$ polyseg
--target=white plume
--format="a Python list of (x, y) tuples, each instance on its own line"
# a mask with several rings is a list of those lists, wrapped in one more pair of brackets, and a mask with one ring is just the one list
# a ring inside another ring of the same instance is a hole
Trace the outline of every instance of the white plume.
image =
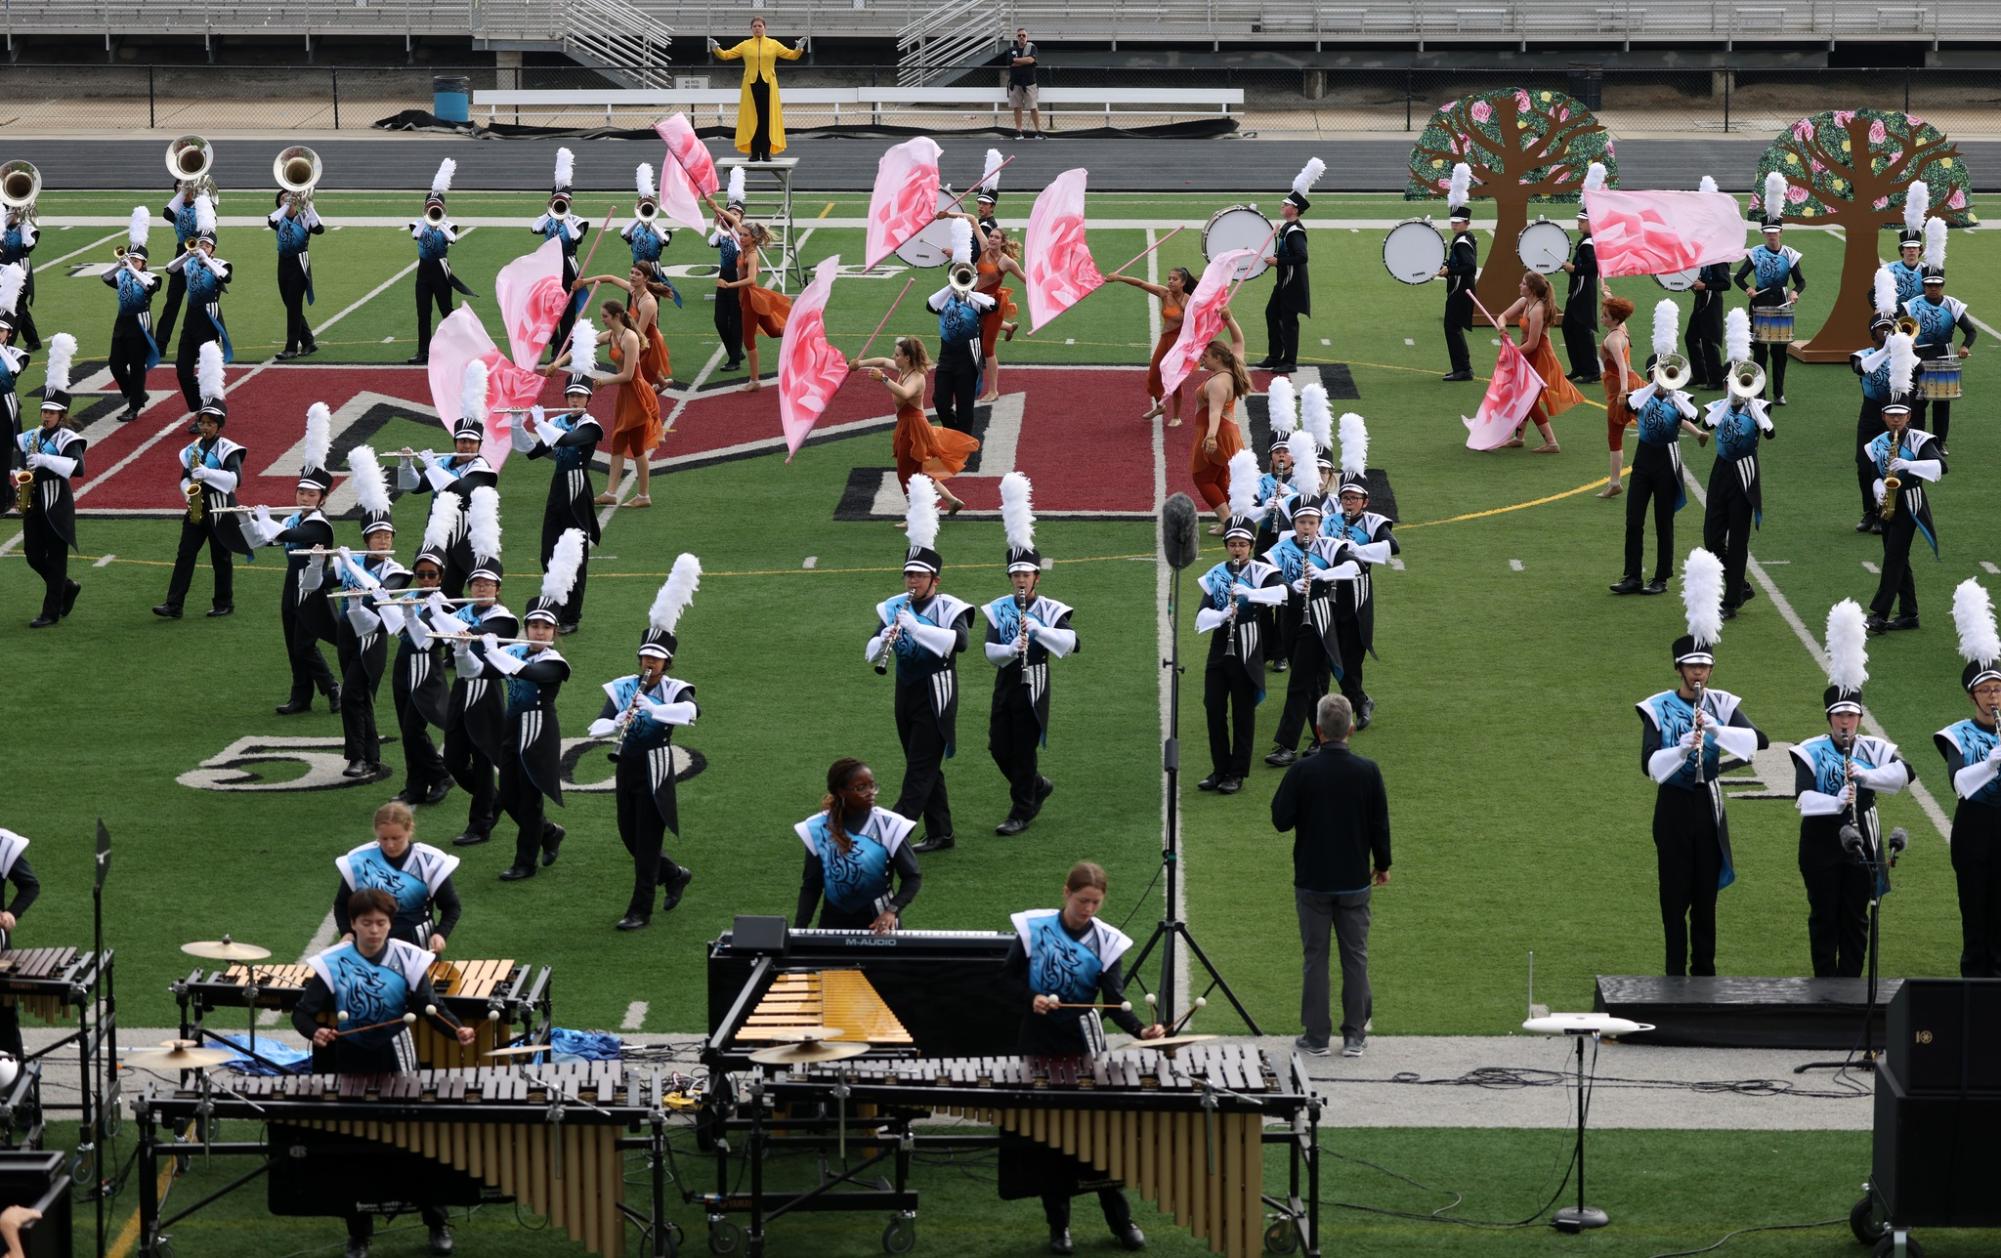
[(1784, 214), (1787, 180), (1782, 172), (1775, 170), (1768, 173), (1765, 179), (1761, 209), (1766, 218), (1776, 219)]
[(652, 165), (648, 163), (641, 163), (636, 166), (635, 177), (637, 195), (640, 199), (653, 200), (657, 198), (657, 188)]
[(148, 239), (150, 228), (150, 213), (145, 206), (135, 206), (131, 212), (128, 227), (128, 245), (135, 248), (144, 247)]
[(951, 243), (951, 259), (954, 264), (966, 264), (971, 262), (972, 226), (963, 219), (953, 218), (948, 221), (948, 227)]
[(422, 550), (442, 553), (449, 548), (459, 515), (464, 506), (464, 500), (454, 491), (441, 491), (435, 494), (431, 511), (427, 520), (422, 541)]
[(1469, 164), (1462, 162), (1454, 164), (1448, 194), (1448, 208), (1466, 206), (1469, 196), (1472, 172)]
[(1865, 612), (1854, 599), (1845, 599), (1830, 608), (1826, 624), (1826, 647), (1829, 663), (1827, 675), (1830, 684), (1846, 691), (1859, 691), (1868, 679)]
[(480, 486), (473, 489), (468, 510), (468, 538), (474, 555), (492, 560), (501, 556), (501, 543), (500, 504), (497, 490), (489, 486)]
[(1325, 163), (1316, 157), (1309, 159), (1294, 179), (1291, 186), (1292, 192), (1304, 198), (1323, 176), (1326, 168)]
[(998, 192), (999, 172), (1004, 160), (997, 149), (991, 148), (986, 151), (984, 170), (980, 182), (980, 187), (987, 192)]
[(1894, 317), (1897, 305), (1897, 288), (1895, 279), (1887, 265), (1881, 265), (1876, 271), (1873, 279), (1872, 296), (1872, 304), (1877, 315), (1887, 318)]
[(563, 531), (553, 549), (542, 579), (540, 596), (543, 601), (560, 605), (567, 601), (576, 581), (584, 559), (585, 537), (582, 530), (574, 527)]
[(305, 469), (327, 470), (327, 459), (331, 442), (331, 411), (324, 402), (315, 402), (308, 407), (303, 447)]
[(554, 176), (554, 185), (559, 188), (567, 188), (572, 185), (574, 173), (574, 155), (569, 147), (559, 147), (555, 155)]
[(1721, 633), (1724, 569), (1721, 560), (1710, 551), (1697, 547), (1690, 551), (1684, 562), (1682, 592), (1687, 628), (1698, 646), (1712, 646), (1719, 642)]
[(1678, 317), (1679, 309), (1671, 299), (1662, 299), (1657, 303), (1653, 315), (1651, 334), (1652, 351), (1656, 358), (1663, 359), (1676, 352), (1679, 341)]
[(1297, 394), (1291, 379), (1283, 375), (1276, 375), (1271, 378), (1268, 393), (1268, 412), (1271, 431), (1279, 438), (1289, 437), (1298, 427)]
[(1748, 361), (1751, 355), (1751, 331), (1748, 313), (1743, 308), (1733, 308), (1727, 312), (1725, 334), (1726, 358), (1729, 363)]
[(69, 392), (71, 384), (71, 369), (77, 346), (74, 336), (66, 332), (54, 334), (47, 343), (45, 392)]
[(648, 613), (649, 624), (654, 630), (665, 633), (675, 632), (679, 620), (691, 602), (699, 587), (701, 568), (698, 558), (690, 553), (682, 552), (675, 560), (667, 578), (658, 591)]
[(391, 506), (386, 474), (375, 451), (365, 444), (351, 448), (348, 459), (356, 501), (363, 511), (371, 514), (389, 512)]
[(1954, 590), (1952, 614), (1957, 633), (1959, 653), (1966, 662), (1985, 666), (2001, 660), (2001, 635), (1997, 635), (1994, 610), (1989, 594), (1977, 579), (1968, 578)]
[(908, 541), (914, 547), (934, 549), (940, 522), (939, 511), (939, 491), (930, 476), (919, 473), (910, 477), (905, 531)]
[(220, 342), (211, 340), (202, 344), (198, 356), (197, 377), (199, 396), (206, 402), (224, 398), (225, 380), (223, 354)]
[(1369, 436), (1365, 419), (1359, 413), (1347, 412), (1340, 417), (1339, 426), (1341, 471), (1347, 476), (1358, 477), (1364, 473), (1367, 467)]
[(1252, 515), (1257, 506), (1257, 494), (1260, 477), (1256, 456), (1249, 449), (1242, 449), (1232, 456), (1227, 468), (1229, 509), (1232, 517)]
[(441, 196), (449, 192), (456, 170), (456, 159), (446, 158), (441, 161), (432, 181), (431, 186), (431, 193)]
[(1943, 218), (1930, 218), (1925, 225), (1925, 240), (1923, 260), (1925, 266), (1942, 270), (1945, 266), (1947, 246), (1947, 224)]
[(1583, 191), (1596, 191), (1605, 187), (1607, 176), (1607, 169), (1603, 162), (1591, 162), (1588, 167), (1582, 186)]
[(580, 316), (574, 325), (571, 338), (569, 363), (567, 369), (571, 374), (588, 373), (596, 370), (596, 329), (589, 319)]
[(1332, 418), (1326, 391), (1323, 385), (1316, 381), (1304, 387), (1300, 392), (1301, 410), (1304, 430), (1311, 436), (1318, 450), (1329, 450), (1332, 446)]
[(1928, 184), (1922, 180), (1913, 180), (1908, 187), (1903, 208), (1903, 220), (1906, 229), (1912, 232), (1923, 232), (1929, 210), (1930, 194)]
[(204, 192), (197, 196), (194, 203), (197, 233), (211, 235), (218, 230), (213, 200)]
[(743, 167), (739, 166), (732, 169), (729, 177), (727, 189), (727, 204), (744, 204), (746, 200), (746, 173)]
[(483, 425), (488, 412), (488, 369), (484, 363), (476, 359), (467, 363), (462, 378), (461, 415)]
[(1909, 397), (1913, 390), (1919, 359), (1914, 346), (1914, 338), (1908, 333), (1894, 332), (1886, 339), (1885, 348), (1889, 350), (1889, 386), (1893, 397)]
[(1699, 183), (1698, 191), (1705, 193), (1714, 193), (1720, 190), (1713, 176), (1703, 175)]
[(1307, 499), (1318, 498), (1322, 488), (1318, 466), (1311, 435), (1304, 431), (1296, 431), (1288, 439), (1287, 449), (1292, 458), (1293, 468), (1289, 482), (1297, 492)]
[(9, 263), (0, 267), (0, 314), (10, 315), (15, 313), (26, 282), (26, 270), (18, 263)]
[(1034, 542), (1034, 522), (1029, 478), (1018, 472), (1010, 472), (1003, 476), (1000, 486), (1001, 515), (1007, 542), (1010, 548), (1020, 550), (1032, 550)]

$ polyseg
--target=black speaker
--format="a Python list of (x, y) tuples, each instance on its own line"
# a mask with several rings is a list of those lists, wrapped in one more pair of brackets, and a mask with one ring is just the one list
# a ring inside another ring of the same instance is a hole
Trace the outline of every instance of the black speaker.
[(1909, 1093), (2001, 1092), (2001, 979), (1906, 979), (1891, 1002), (1888, 1015), (1885, 1066)]
[(734, 919), (731, 934), (732, 944), (739, 952), (757, 955), (763, 954), (782, 955), (786, 949), (788, 919), (781, 916), (738, 915)]
[(0, 1151), (0, 1207), (19, 1205), (40, 1210), (43, 1218), (22, 1233), (23, 1251), (30, 1258), (72, 1258), (71, 1177), (64, 1172), (65, 1156), (61, 1151)]

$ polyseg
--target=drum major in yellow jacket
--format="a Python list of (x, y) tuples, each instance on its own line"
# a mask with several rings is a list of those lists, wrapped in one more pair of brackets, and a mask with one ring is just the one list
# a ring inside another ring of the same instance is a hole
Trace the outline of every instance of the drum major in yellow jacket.
[(761, 77), (770, 85), (770, 116), (768, 122), (772, 155), (785, 150), (786, 144), (775, 65), (777, 59), (797, 60), (804, 54), (797, 48), (788, 49), (778, 41), (766, 36), (753, 36), (730, 48), (717, 48), (716, 55), (723, 60), (742, 60), (744, 64), (735, 140), (735, 148), (742, 153), (750, 153), (757, 115), (750, 86)]

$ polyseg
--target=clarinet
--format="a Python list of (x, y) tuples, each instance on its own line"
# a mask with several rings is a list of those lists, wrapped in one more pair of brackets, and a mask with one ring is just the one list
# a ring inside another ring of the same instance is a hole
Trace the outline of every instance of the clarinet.
[(1239, 570), (1234, 562), (1225, 562), (1226, 577), (1230, 579), (1225, 591), (1228, 602), (1226, 613), (1225, 630), (1227, 635), (1225, 652), (1226, 658), (1235, 658), (1238, 654), (1238, 643), (1235, 632), (1237, 624), (1239, 601), (1232, 588)]
[(1017, 607), (1019, 627), (1016, 649), (1019, 659), (1023, 685), (1032, 689), (1032, 678), (1028, 659), (1029, 641), (1029, 625), (1027, 613), (1029, 605), (1029, 596), (1018, 591), (1015, 596)]
[(1695, 741), (1691, 749), (1690, 761), (1695, 771), (1698, 783), (1703, 781), (1703, 761), (1704, 703), (1705, 687), (1704, 683), (1699, 682), (1692, 684), (1695, 694), (1693, 706), (1694, 710), (1692, 730), (1696, 736)]
[(886, 675), (902, 632), (901, 627), (893, 613), (883, 636), (883, 651), (878, 655), (873, 669), (878, 677)]
[(623, 752), (625, 742), (638, 717), (639, 706), (645, 694), (659, 679), (649, 667), (641, 670), (637, 677), (637, 684), (630, 700), (617, 719), (614, 732), (616, 740), (613, 756)]

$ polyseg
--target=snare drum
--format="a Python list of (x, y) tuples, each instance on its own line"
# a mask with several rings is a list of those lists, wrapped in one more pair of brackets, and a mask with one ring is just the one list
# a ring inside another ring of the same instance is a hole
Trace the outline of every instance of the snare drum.
[(1447, 248), (1444, 237), (1428, 219), (1412, 219), (1399, 224), (1386, 235), (1383, 245), (1383, 262), (1390, 275), (1400, 282), (1411, 285), (1423, 284), (1435, 278), (1445, 263)]
[(1918, 396), (1925, 401), (1943, 401), (1956, 400), (1962, 397), (1961, 373), (1962, 369), (1960, 361), (1955, 357), (1925, 360), (1920, 363), (1920, 376), (1918, 382)]
[(1795, 305), (1789, 302), (1780, 306), (1754, 307), (1750, 311), (1753, 323), (1753, 340), (1763, 343), (1791, 343), (1794, 339), (1795, 317)]
[(1671, 292), (1689, 292), (1700, 277), (1700, 268), (1689, 268), (1658, 275), (1653, 277), (1661, 288)]
[(1532, 271), (1545, 275), (1557, 272), (1568, 259), (1571, 249), (1571, 236), (1561, 225), (1542, 217), (1524, 227), (1518, 237), (1517, 250), (1521, 262)]
[[(896, 256), (909, 266), (920, 269), (931, 269), (944, 266), (951, 259), (951, 220), (939, 220), (931, 223), (895, 250)], [(957, 209), (955, 195), (940, 189), (936, 207), (940, 210)]]
[(1204, 258), (1211, 261), (1232, 250), (1245, 249), (1254, 251), (1255, 256), (1239, 264), (1232, 278), (1238, 280), (1254, 278), (1268, 269), (1264, 258), (1274, 239), (1271, 221), (1252, 206), (1239, 204), (1227, 207), (1213, 214), (1203, 232), (1202, 242)]

